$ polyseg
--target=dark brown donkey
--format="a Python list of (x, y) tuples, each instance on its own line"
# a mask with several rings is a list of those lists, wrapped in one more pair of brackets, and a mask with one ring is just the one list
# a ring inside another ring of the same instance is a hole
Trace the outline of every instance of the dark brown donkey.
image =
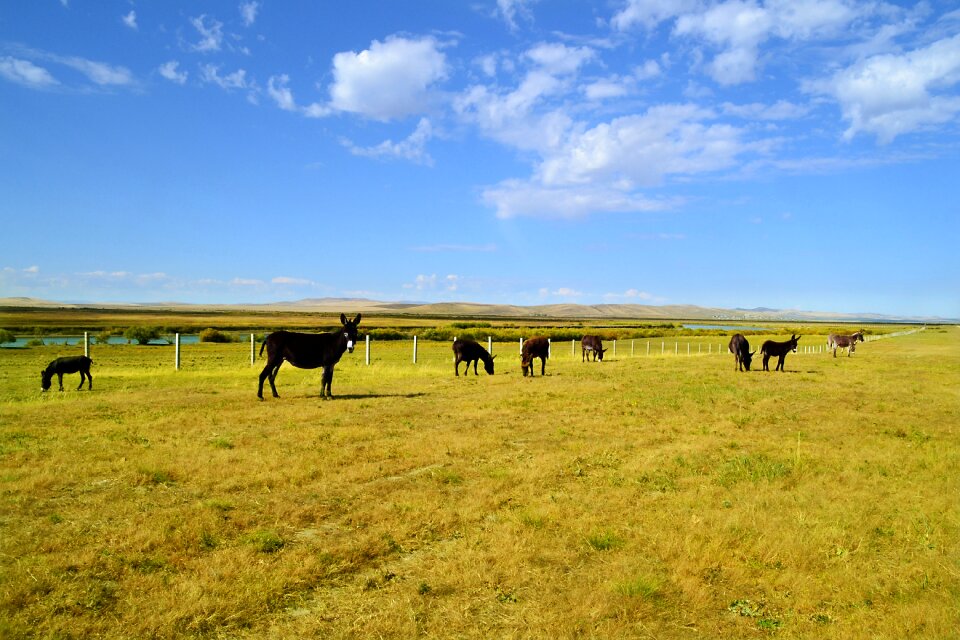
[(62, 379), (64, 374), (75, 373), (80, 372), (80, 383), (77, 389), (82, 389), (86, 377), (88, 384), (88, 390), (92, 390), (92, 376), (90, 373), (90, 368), (92, 361), (88, 356), (70, 356), (58, 358), (51, 362), (45, 369), (41, 371), (41, 385), (42, 391), (46, 391), (51, 387), (53, 374), (58, 376), (59, 390), (63, 391)]
[(273, 332), (265, 338), (260, 350), (261, 357), (265, 347), (267, 351), (267, 363), (259, 377), (258, 397), (263, 400), (263, 381), (268, 378), (274, 398), (279, 398), (275, 385), (275, 380), (280, 367), (285, 360), (297, 368), (310, 369), (322, 367), (321, 398), (332, 398), (331, 387), (335, 364), (339, 361), (345, 351), (353, 352), (357, 339), (357, 326), (362, 318), (359, 312), (353, 321), (349, 321), (343, 313), (340, 317), (343, 327), (338, 331), (316, 334), (281, 331)]
[(778, 363), (774, 369), (784, 371), (784, 363), (787, 353), (791, 351), (797, 352), (797, 343), (801, 336), (792, 335), (791, 339), (783, 342), (777, 342), (770, 340), (764, 342), (761, 348), (761, 352), (763, 356), (763, 370), (768, 372), (768, 360), (773, 356), (778, 357)]
[(728, 348), (729, 352), (735, 355), (735, 365), (741, 373), (745, 368), (749, 373), (753, 355), (757, 352), (750, 352), (749, 341), (741, 334), (737, 333), (731, 339)]
[(545, 363), (549, 356), (549, 350), (550, 344), (548, 338), (544, 337), (535, 337), (527, 340), (523, 343), (521, 351), (521, 367), (525, 378), (528, 374), (532, 377), (534, 374), (533, 361), (536, 357), (541, 359), (541, 376), (545, 375)]
[(587, 360), (587, 356), (592, 352), (594, 362), (598, 359), (602, 362), (604, 353), (607, 349), (602, 349), (602, 339), (598, 336), (592, 335), (588, 335), (583, 337), (581, 341), (582, 353), (582, 362)]
[(487, 350), (477, 342), (467, 339), (456, 339), (453, 344), (453, 351), (455, 355), (455, 375), (459, 376), (458, 369), (460, 362), (466, 362), (465, 375), (469, 374), (469, 367), (471, 362), (473, 363), (475, 375), (478, 375), (477, 370), (478, 361), (483, 361), (486, 373), (490, 375), (494, 375), (494, 358), (497, 356), (491, 356)]
[(838, 348), (846, 348), (848, 357), (855, 351), (857, 342), (864, 342), (863, 332), (862, 330), (849, 335), (828, 334), (828, 349), (832, 349), (834, 358), (836, 357), (836, 352)]

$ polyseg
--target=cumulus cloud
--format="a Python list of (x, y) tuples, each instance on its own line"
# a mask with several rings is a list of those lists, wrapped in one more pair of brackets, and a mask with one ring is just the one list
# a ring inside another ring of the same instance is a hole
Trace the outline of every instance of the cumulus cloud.
[(44, 68), (36, 65), (29, 61), (6, 56), (0, 58), (0, 76), (12, 82), (35, 89), (49, 88), (61, 84)]
[(200, 36), (200, 40), (190, 47), (192, 50), (200, 52), (213, 52), (221, 50), (223, 39), (223, 23), (211, 18), (208, 22), (207, 16), (204, 14), (196, 18), (191, 18), (190, 22), (196, 30)]
[(252, 88), (252, 85), (248, 81), (246, 75), (246, 70), (240, 69), (226, 75), (220, 75), (220, 65), (205, 64), (200, 66), (201, 72), (201, 80), (206, 83), (213, 84), (220, 87), (225, 90), (239, 90)]
[(516, 32), (519, 28), (516, 18), (521, 17), (528, 21), (532, 21), (532, 13), (527, 5), (530, 4), (530, 0), (497, 0), (497, 15), (502, 18), (510, 30)]
[(293, 277), (279, 276), (271, 279), (271, 284), (273, 284), (304, 286), (313, 286), (317, 284), (313, 281), (308, 279)]
[(900, 54), (886, 54), (871, 56), (837, 72), (828, 78), (807, 83), (806, 87), (809, 91), (830, 96), (839, 103), (844, 119), (850, 123), (843, 137), (849, 140), (861, 132), (875, 134), (881, 143), (888, 143), (898, 136), (930, 126), (953, 121), (960, 112), (960, 98), (949, 91), (960, 82), (960, 34), (933, 42), (928, 46)]
[(249, 2), (244, 2), (240, 4), (239, 9), (244, 26), (248, 27), (253, 25), (255, 23), (260, 4), (259, 2), (253, 1)]
[(422, 274), (418, 274), (413, 283), (404, 284), (402, 288), (409, 289), (413, 289), (419, 291), (435, 291), (439, 290), (448, 292), (452, 292), (458, 289), (461, 278), (457, 275), (451, 274), (444, 277), (439, 277), (435, 274), (428, 275)]
[(336, 110), (356, 114), (377, 120), (386, 121), (423, 112), (430, 108), (432, 99), (431, 90), (435, 84), (447, 78), (448, 65), (440, 44), (433, 37), (411, 38), (392, 36), (382, 42), (374, 40), (368, 49), (358, 52), (347, 51), (336, 54), (333, 59), (333, 82), (330, 86), (330, 107)]
[(130, 12), (121, 18), (124, 25), (131, 29), (136, 30), (138, 29), (138, 26), (136, 17), (136, 13), (133, 9)]
[(358, 146), (348, 140), (341, 141), (354, 155), (375, 158), (394, 158), (405, 159), (420, 164), (432, 166), (433, 160), (424, 148), (433, 135), (432, 126), (429, 119), (421, 118), (414, 132), (404, 140), (397, 142), (387, 140), (375, 146), (369, 147)]
[(188, 72), (178, 70), (179, 62), (175, 61), (168, 61), (158, 67), (158, 71), (162, 77), (175, 83), (182, 85), (186, 83), (188, 76)]
[(651, 199), (642, 195), (607, 185), (585, 185), (573, 187), (556, 187), (546, 186), (536, 180), (509, 179), (482, 191), (482, 201), (496, 210), (496, 216), (503, 219), (522, 217), (576, 219), (599, 213), (613, 213), (662, 211), (676, 207), (680, 202), (675, 199)]

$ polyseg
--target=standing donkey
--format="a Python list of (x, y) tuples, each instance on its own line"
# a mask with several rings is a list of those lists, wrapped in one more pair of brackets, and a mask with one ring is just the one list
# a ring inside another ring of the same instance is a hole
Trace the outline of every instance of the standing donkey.
[(744, 371), (744, 367), (749, 373), (753, 355), (757, 352), (756, 351), (750, 352), (750, 348), (748, 340), (741, 334), (737, 333), (732, 337), (728, 346), (729, 352), (735, 356), (735, 365), (740, 372)]
[(529, 375), (533, 378), (534, 372), (533, 360), (536, 358), (541, 358), (541, 376), (545, 375), (545, 363), (549, 356), (550, 346), (548, 338), (544, 337), (535, 337), (527, 340), (523, 343), (521, 351), (521, 366), (524, 378)]
[(784, 371), (784, 364), (787, 353), (791, 351), (796, 353), (797, 349), (797, 343), (801, 336), (797, 336), (792, 334), (791, 339), (783, 342), (778, 342), (770, 340), (765, 341), (760, 349), (763, 356), (763, 371), (769, 371), (768, 364), (770, 357), (774, 356), (778, 357), (778, 363), (774, 370)]
[(275, 385), (275, 380), (279, 369), (283, 362), (287, 361), (295, 367), (306, 369), (322, 368), (321, 391), (321, 398), (332, 398), (331, 387), (335, 364), (339, 361), (345, 351), (353, 352), (357, 339), (357, 326), (362, 318), (360, 313), (351, 321), (342, 313), (340, 319), (343, 326), (341, 330), (327, 333), (315, 334), (284, 331), (273, 332), (265, 338), (260, 350), (260, 356), (267, 348), (267, 363), (259, 377), (258, 397), (263, 401), (263, 383), (268, 378), (274, 398), (279, 398)]
[(458, 370), (460, 362), (465, 362), (465, 376), (469, 373), (470, 362), (473, 363), (475, 375), (478, 375), (477, 370), (478, 361), (483, 361), (486, 373), (490, 375), (494, 375), (494, 358), (497, 356), (491, 356), (487, 350), (477, 342), (467, 339), (456, 339), (453, 344), (453, 350), (455, 357), (455, 375), (459, 376)]
[(838, 348), (846, 348), (848, 357), (854, 352), (856, 343), (864, 341), (863, 332), (862, 330), (849, 335), (833, 334), (829, 334), (828, 339), (828, 349), (832, 349), (834, 358), (836, 357), (836, 352)]

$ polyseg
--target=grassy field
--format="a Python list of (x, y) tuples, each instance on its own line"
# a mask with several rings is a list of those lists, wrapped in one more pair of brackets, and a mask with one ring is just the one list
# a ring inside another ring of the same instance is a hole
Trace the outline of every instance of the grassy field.
[[(64, 378), (65, 392), (39, 393), (39, 370), (64, 348), (0, 349), (0, 637), (219, 637), (242, 638), (340, 637), (958, 638), (960, 615), (960, 329), (948, 327), (861, 344), (853, 358), (814, 353), (787, 356), (786, 373), (736, 373), (732, 356), (715, 352), (728, 338), (712, 338), (712, 353), (674, 355), (653, 339), (649, 358), (641, 340), (602, 363), (583, 364), (567, 343), (557, 344), (545, 378), (522, 379), (515, 344), (496, 344), (497, 375), (454, 378), (449, 343), (421, 343), (416, 366), (409, 341), (375, 344), (373, 364), (365, 367), (362, 347), (337, 365), (331, 402), (318, 399), (320, 373), (283, 367), (277, 380), (281, 399), (256, 400), (257, 367), (249, 364), (249, 344), (197, 345), (185, 350), (177, 372), (171, 347), (94, 346), (94, 391), (75, 391), (79, 376)], [(823, 337), (805, 336), (801, 343), (822, 345)]]

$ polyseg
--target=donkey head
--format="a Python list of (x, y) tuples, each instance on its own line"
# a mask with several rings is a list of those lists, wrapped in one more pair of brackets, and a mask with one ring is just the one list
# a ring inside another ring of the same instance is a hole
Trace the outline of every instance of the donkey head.
[(746, 371), (750, 371), (750, 367), (752, 362), (752, 358), (757, 351), (755, 350), (751, 352), (744, 350), (743, 354), (741, 357), (741, 361)]
[(485, 372), (489, 375), (494, 375), (494, 360), (496, 357), (496, 355), (490, 357), (484, 361), (484, 366)]
[(789, 342), (790, 351), (791, 349), (795, 353), (797, 352), (798, 342), (801, 336), (797, 336), (792, 334), (791, 339)]
[(343, 327), (343, 334), (346, 340), (347, 348), (348, 352), (352, 353), (358, 338), (357, 326), (361, 319), (361, 315), (359, 312), (355, 319), (350, 321), (342, 312), (340, 317)]
[(604, 353), (609, 349), (604, 349), (602, 348), (597, 350), (598, 358), (601, 362), (603, 361), (603, 357)]
[(52, 384), (53, 369), (47, 369), (41, 371), (41, 390), (45, 392), (49, 390)]

